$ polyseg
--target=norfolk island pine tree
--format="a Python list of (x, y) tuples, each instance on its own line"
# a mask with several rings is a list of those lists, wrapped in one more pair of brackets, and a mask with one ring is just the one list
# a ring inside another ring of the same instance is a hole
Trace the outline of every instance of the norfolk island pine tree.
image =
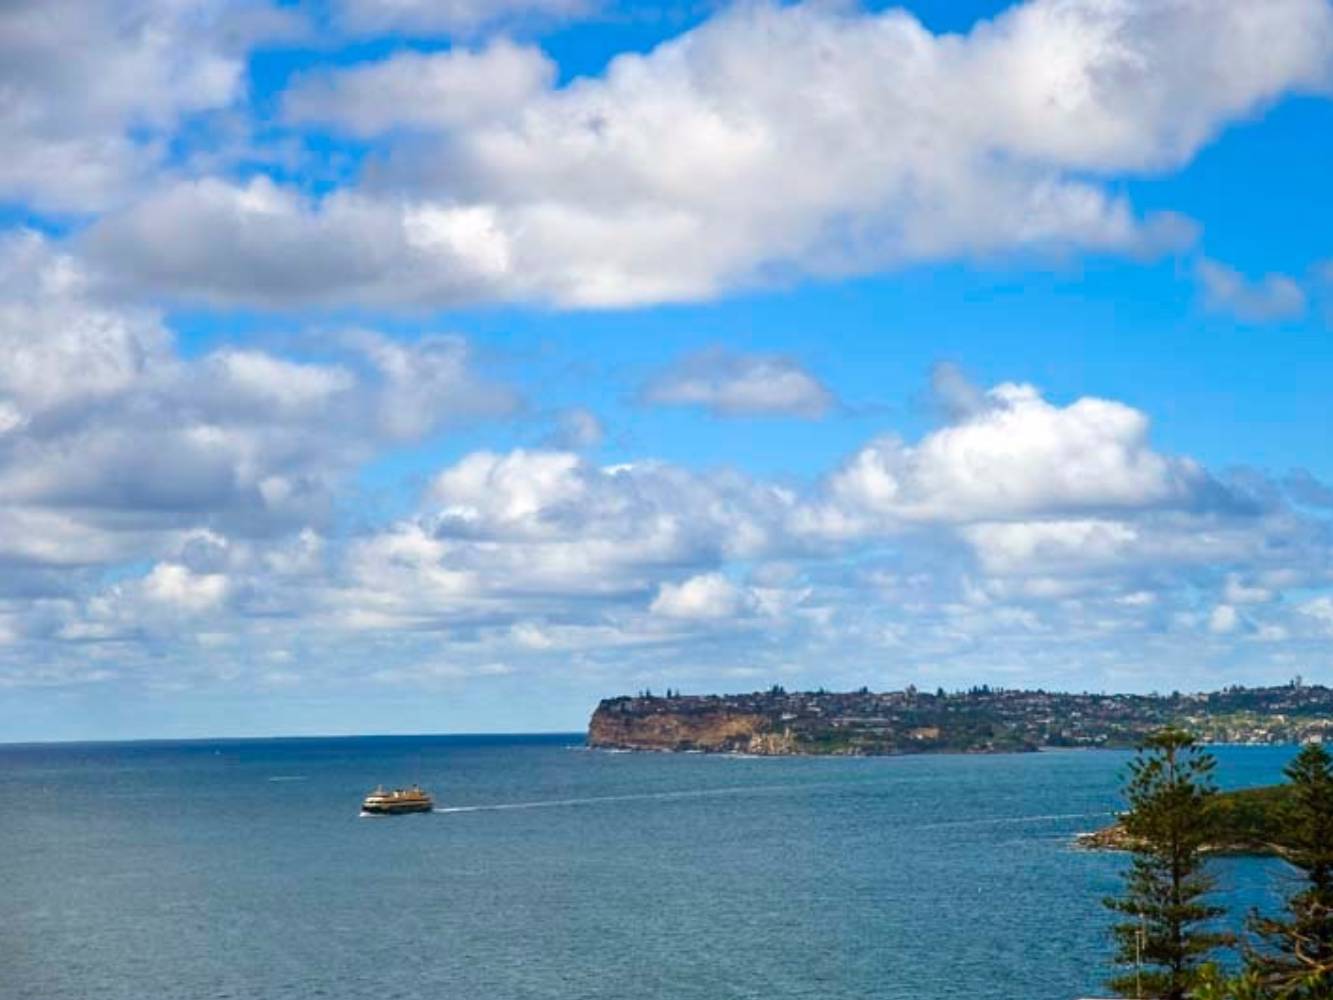
[(1131, 764), (1123, 792), (1129, 808), (1122, 821), (1133, 845), (1131, 865), (1125, 876), (1125, 894), (1105, 899), (1105, 905), (1125, 919), (1112, 928), (1117, 947), (1114, 961), (1128, 971), (1113, 978), (1108, 985), (1123, 996), (1186, 1000), (1211, 952), (1232, 940), (1229, 935), (1211, 930), (1208, 925), (1226, 911), (1207, 900), (1215, 885), (1201, 852), (1210, 835), (1207, 806), (1217, 791), (1211, 778), (1216, 758), (1198, 747), (1189, 733), (1169, 728), (1150, 735)]

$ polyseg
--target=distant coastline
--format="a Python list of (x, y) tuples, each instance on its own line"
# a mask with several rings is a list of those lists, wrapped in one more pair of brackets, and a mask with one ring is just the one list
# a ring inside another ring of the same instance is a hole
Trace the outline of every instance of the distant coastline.
[(1150, 732), (1167, 724), (1183, 727), (1203, 743), (1257, 745), (1290, 744), (1333, 738), (1333, 688), (1297, 683), (1265, 688), (1234, 687), (1211, 693), (1156, 695), (1070, 693), (978, 687), (965, 691), (928, 693), (912, 688), (888, 692), (788, 692), (779, 686), (763, 692), (728, 695), (642, 694), (604, 699), (589, 719), (588, 746), (603, 749), (782, 755), (869, 756), (926, 753), (1006, 753), (1058, 749), (1133, 748)]

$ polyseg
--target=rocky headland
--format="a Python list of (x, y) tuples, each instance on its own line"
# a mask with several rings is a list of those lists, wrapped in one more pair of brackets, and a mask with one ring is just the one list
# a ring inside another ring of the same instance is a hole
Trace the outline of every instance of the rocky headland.
[(983, 752), (1034, 750), (1036, 745), (1010, 728), (974, 718), (970, 712), (949, 712), (951, 707), (922, 702), (914, 691), (883, 695), (861, 692), (838, 694), (825, 692), (791, 693), (778, 689), (753, 694), (720, 696), (645, 695), (607, 699), (599, 703), (589, 723), (588, 744), (594, 748), (780, 755), (878, 755), (934, 751)]
[[(1208, 807), (1209, 840), (1203, 849), (1206, 853), (1226, 855), (1282, 856), (1287, 849), (1287, 839), (1291, 826), (1286, 821), (1289, 786), (1279, 785), (1222, 792), (1213, 798)], [(1077, 845), (1086, 849), (1126, 851), (1135, 848), (1135, 840), (1118, 821), (1096, 831), (1080, 834), (1076, 838)]]
[(996, 753), (1058, 748), (1133, 748), (1150, 732), (1169, 724), (1184, 729), (1204, 743), (1294, 743), (1333, 736), (1333, 689), (1296, 682), (1278, 687), (1250, 689), (1234, 687), (1219, 692), (1171, 695), (1074, 693), (994, 689), (984, 686), (958, 692), (906, 690), (887, 692), (788, 692), (778, 686), (762, 692), (727, 695), (640, 694), (603, 700), (594, 711), (588, 729), (589, 746), (604, 748), (771, 754), (877, 755), (934, 752)]

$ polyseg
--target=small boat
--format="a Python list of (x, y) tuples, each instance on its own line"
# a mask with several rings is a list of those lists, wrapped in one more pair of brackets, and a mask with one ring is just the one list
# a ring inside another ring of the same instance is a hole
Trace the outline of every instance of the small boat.
[(369, 814), (386, 815), (421, 812), (430, 812), (433, 808), (433, 798), (416, 784), (409, 788), (388, 790), (379, 785), (363, 799), (362, 811)]

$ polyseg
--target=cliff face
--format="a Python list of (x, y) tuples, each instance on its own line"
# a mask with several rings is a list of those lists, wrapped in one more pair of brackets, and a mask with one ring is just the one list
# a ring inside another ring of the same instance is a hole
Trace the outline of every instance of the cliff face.
[(648, 713), (625, 711), (615, 702), (602, 702), (594, 713), (589, 725), (588, 742), (592, 747), (658, 750), (699, 750), (711, 752), (738, 752), (762, 754), (791, 753), (794, 749), (789, 738), (772, 730), (770, 719), (764, 715), (724, 711), (684, 712), (660, 711)]
[(875, 696), (866, 690), (845, 694), (822, 692), (790, 694), (777, 686), (769, 691), (732, 695), (644, 695), (605, 699), (597, 706), (589, 725), (588, 742), (592, 747), (652, 750), (689, 750), (759, 754), (866, 755), (952, 751), (981, 752), (1032, 749), (1035, 743), (1014, 729), (966, 710), (958, 711), (941, 696), (921, 696), (915, 691)]
[(1131, 747), (1141, 744), (1146, 735), (1166, 725), (1180, 725), (1203, 741), (1294, 743), (1316, 738), (1333, 740), (1333, 688), (1294, 683), (1288, 686), (1172, 696), (1083, 694), (979, 688), (951, 693), (906, 690), (874, 693), (865, 687), (853, 692), (789, 692), (777, 685), (767, 691), (719, 695), (643, 694), (603, 699), (592, 716), (588, 739), (592, 747), (780, 754), (863, 755), (953, 752), (986, 753), (1032, 751), (1042, 747)]

